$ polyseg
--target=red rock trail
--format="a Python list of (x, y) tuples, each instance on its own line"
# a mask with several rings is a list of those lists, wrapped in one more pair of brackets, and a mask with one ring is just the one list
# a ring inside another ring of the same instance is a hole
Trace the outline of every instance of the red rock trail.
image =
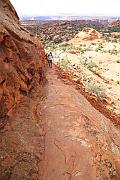
[(120, 180), (120, 131), (114, 126), (112, 122), (95, 109), (75, 87), (68, 80), (62, 81), (55, 68), (47, 70), (47, 76), (48, 82), (44, 85), (46, 64), (45, 52), (40, 41), (21, 26), (16, 12), (9, 0), (0, 0), (0, 83), (0, 180), (83, 180), (109, 180), (111, 179)]
[(41, 114), (42, 118), (45, 122), (45, 151), (44, 158), (39, 164), (39, 180), (92, 180), (101, 179), (99, 180), (108, 179), (120, 179), (120, 131), (114, 127), (113, 123), (98, 111), (86, 100), (84, 96), (80, 94), (70, 82), (66, 80), (65, 84), (58, 76), (55, 67), (53, 69), (49, 69), (47, 73), (47, 77), (48, 81), (45, 86), (46, 97), (42, 104)]

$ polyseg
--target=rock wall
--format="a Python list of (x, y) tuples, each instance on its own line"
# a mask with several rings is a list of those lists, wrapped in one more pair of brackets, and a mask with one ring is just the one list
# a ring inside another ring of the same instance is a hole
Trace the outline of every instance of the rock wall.
[(44, 152), (44, 124), (40, 115), (41, 109), (41, 98), (43, 94), (42, 81), (44, 79), (45, 63), (45, 53), (40, 41), (20, 25), (19, 19), (16, 12), (11, 4), (9, 0), (0, 0), (0, 180), (30, 180), (28, 179), (35, 180), (39, 179), (39, 174), (41, 170), (38, 165), (39, 161), (43, 158)]
[(10, 2), (9, 0), (0, 0), (0, 118), (2, 118), (7, 115), (9, 115), (14, 106), (18, 103), (21, 98), (22, 97), (28, 95), (29, 92), (33, 89), (37, 87), (41, 81), (44, 75), (45, 57), (45, 53), (40, 41), (20, 25), (19, 18), (14, 8)]

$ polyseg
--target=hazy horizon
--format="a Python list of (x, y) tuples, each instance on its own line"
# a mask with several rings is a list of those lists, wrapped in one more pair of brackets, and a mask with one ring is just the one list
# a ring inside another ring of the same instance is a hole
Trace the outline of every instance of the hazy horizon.
[(73, 16), (88, 17), (120, 17), (120, 15), (115, 14), (117, 15), (111, 15), (97, 14), (83, 14), (69, 13), (57, 13), (55, 14), (51, 13), (49, 14), (29, 14), (31, 15), (27, 14), (29, 15), (23, 14), (19, 14), (22, 18), (22, 16), (25, 17), (32, 17), (47, 16)]
[(118, 0), (97, 0), (99, 1), (93, 0), (70, 0), (72, 1), (65, 0), (67, 1), (62, 0), (58, 1), (52, 0), (40, 0), (42, 1), (36, 0), (22, 0), (18, 2), (17, 0), (11, 0), (11, 2), (15, 8), (19, 16), (44, 16), (60, 15), (64, 14), (69, 15), (90, 16), (120, 16), (120, 12), (119, 9), (120, 5), (120, 1)]

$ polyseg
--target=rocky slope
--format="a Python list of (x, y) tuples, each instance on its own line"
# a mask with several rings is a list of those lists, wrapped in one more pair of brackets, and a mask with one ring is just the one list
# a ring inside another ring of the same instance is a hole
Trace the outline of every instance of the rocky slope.
[(45, 58), (43, 49), (40, 42), (22, 27), (20, 26), (19, 19), (16, 12), (11, 4), (8, 0), (1, 0), (0, 3), (0, 117), (3, 117), (9, 114), (14, 105), (18, 102), (23, 95), (27, 95), (31, 89), (35, 88), (35, 87), (41, 80), (42, 73), (42, 69), (44, 65)]

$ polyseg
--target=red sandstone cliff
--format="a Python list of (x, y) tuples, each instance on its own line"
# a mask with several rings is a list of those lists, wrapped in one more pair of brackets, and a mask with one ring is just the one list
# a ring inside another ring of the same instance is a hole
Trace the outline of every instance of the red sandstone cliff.
[(8, 0), (0, 0), (0, 180), (5, 180), (9, 179), (14, 180), (19, 180), (26, 179), (37, 180), (39, 175), (39, 168), (37, 164), (42, 158), (44, 150), (44, 134), (43, 130), (42, 119), (38, 114), (41, 110), (40, 107), (42, 92), (42, 87), (41, 83), (44, 75), (45, 61), (45, 53), (40, 41), (21, 26), (19, 20), (18, 16), (14, 8)]
[(22, 27), (20, 24), (18, 16), (14, 8), (9, 1), (10, 0), (0, 0), (0, 117), (3, 117), (9, 114), (11, 110), (14, 106), (19, 101), (21, 97), (28, 94), (30, 90), (36, 87), (40, 82), (43, 75), (43, 67), (45, 63), (45, 55), (44, 50), (41, 45), (40, 41)]

